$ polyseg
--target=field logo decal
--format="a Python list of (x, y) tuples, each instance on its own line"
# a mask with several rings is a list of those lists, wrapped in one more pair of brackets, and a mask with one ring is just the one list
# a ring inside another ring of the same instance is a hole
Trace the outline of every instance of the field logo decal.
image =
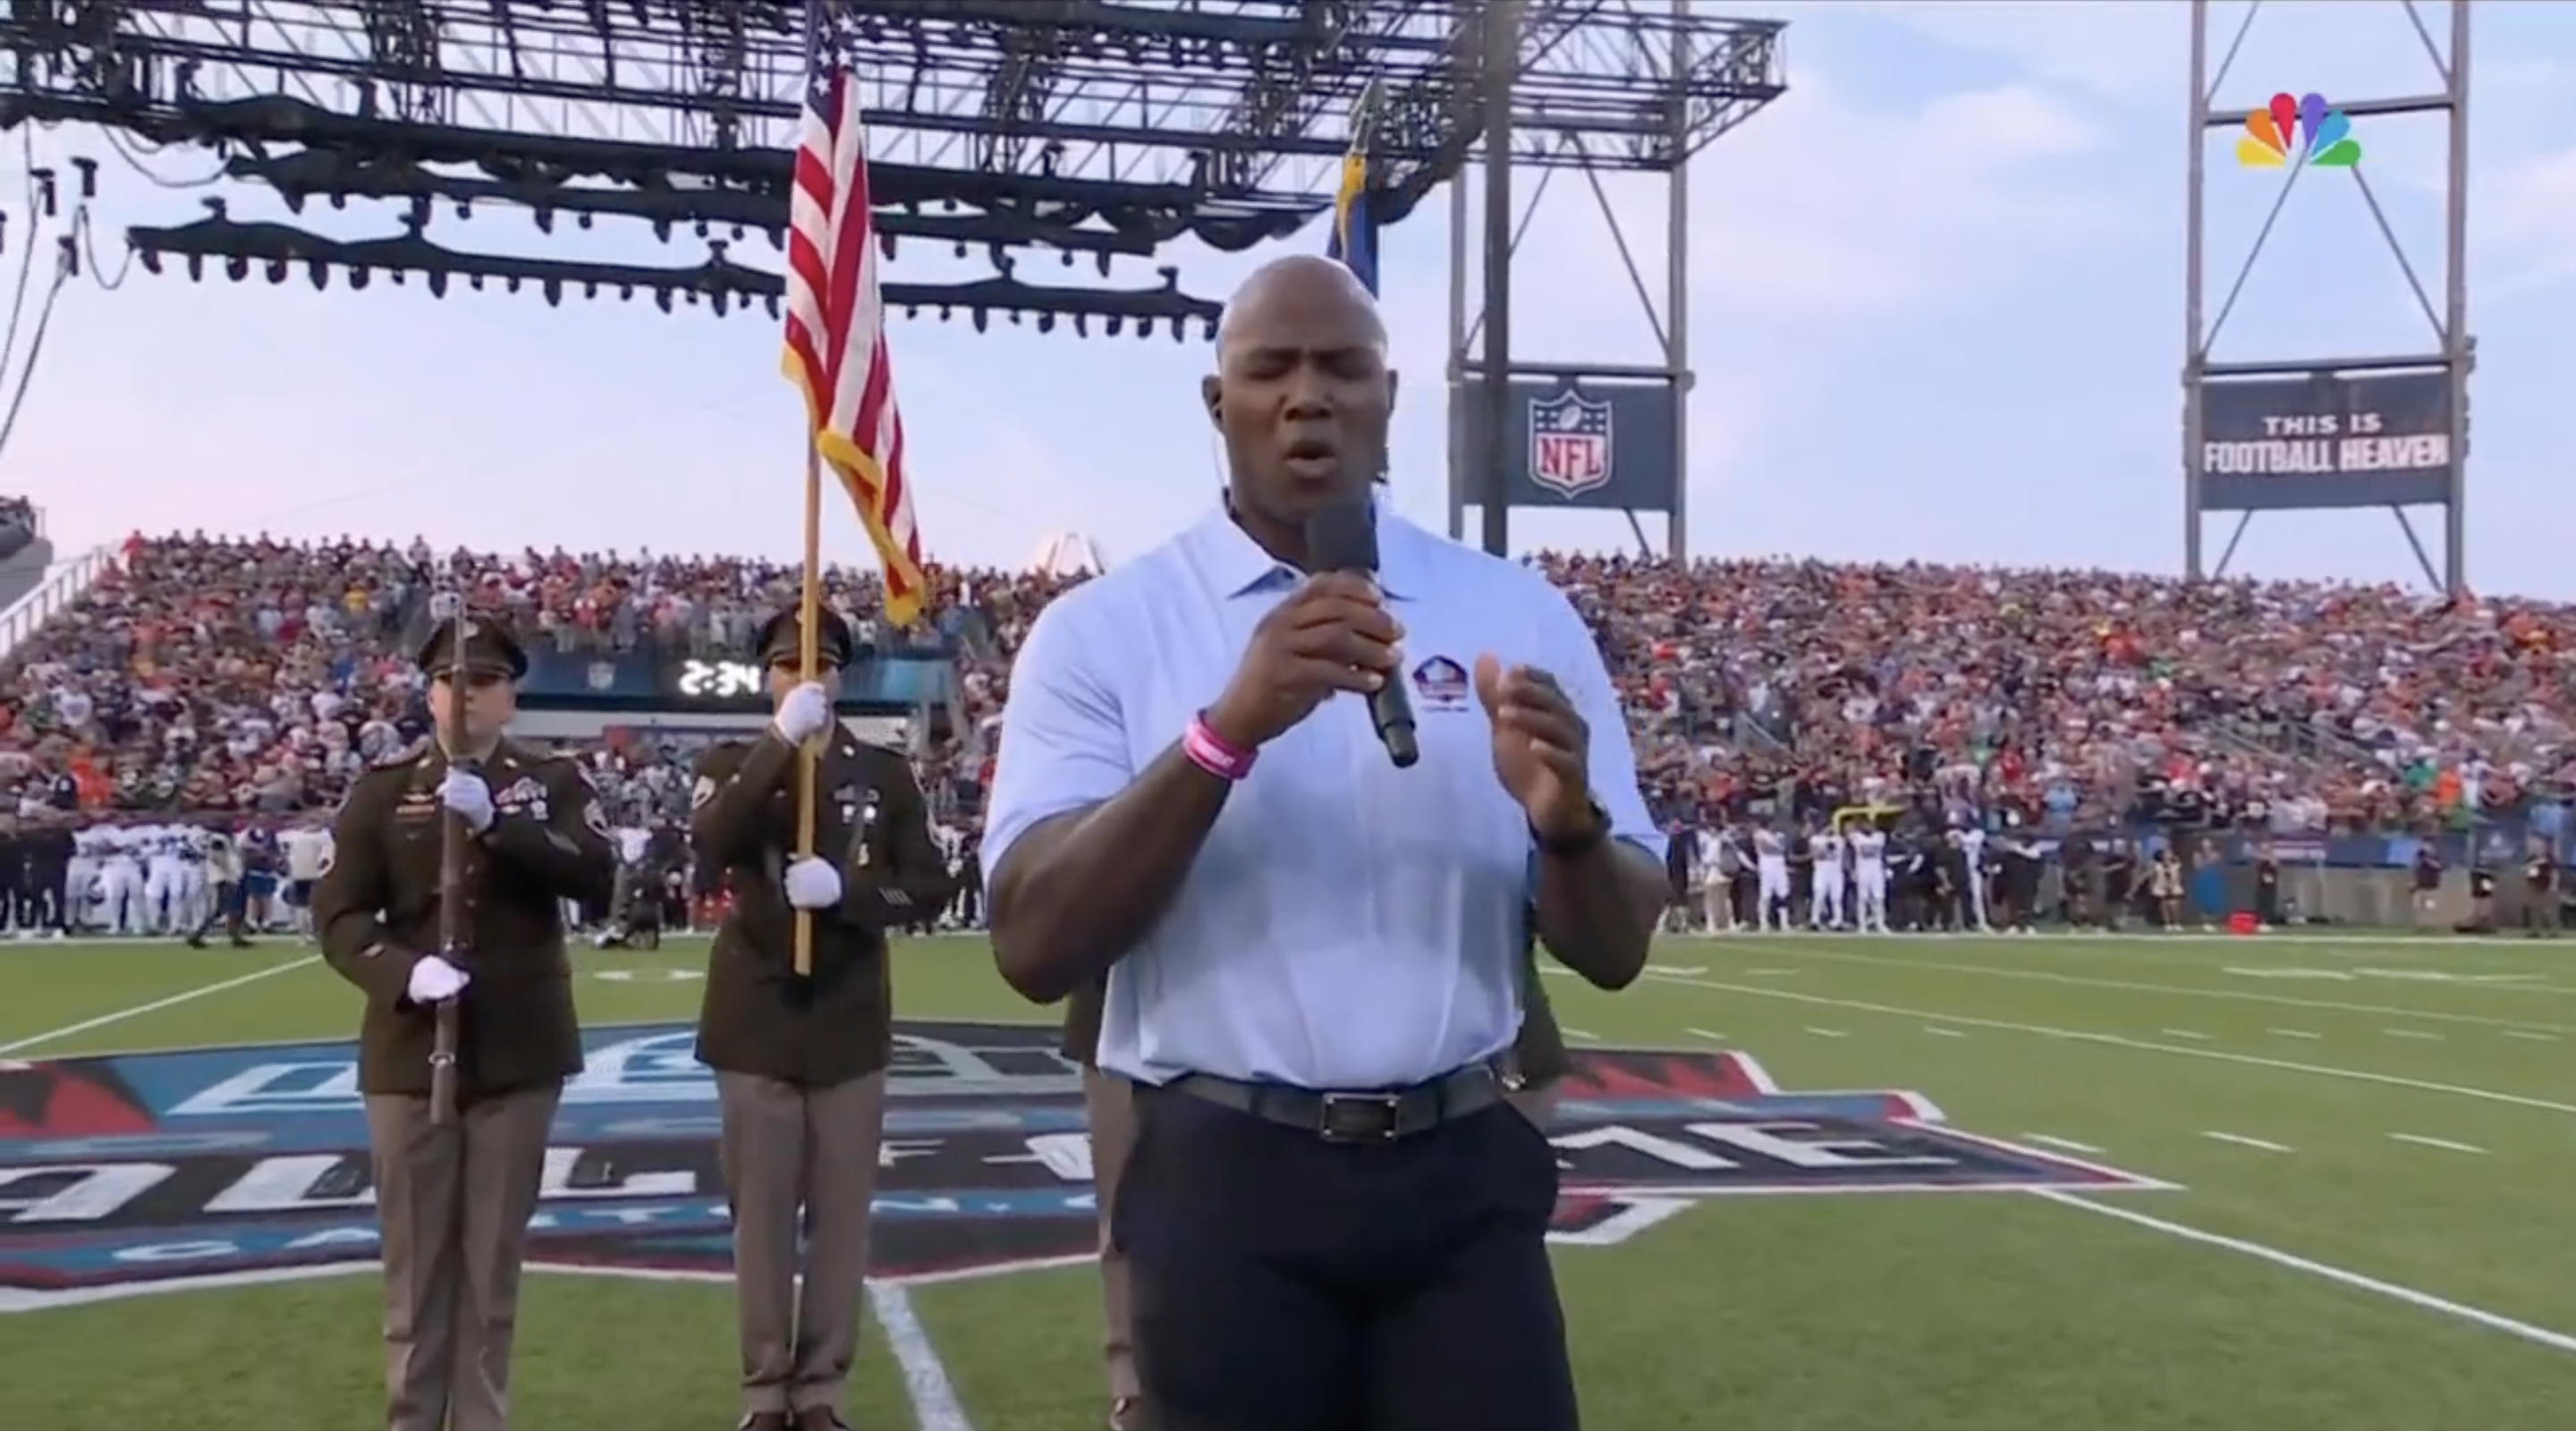
[[(378, 1250), (353, 1047), (335, 1042), (0, 1064), (0, 1310), (18, 1310), (170, 1289), (322, 1275), (371, 1267)], [(1697, 1203), (1730, 1195), (2164, 1187), (2108, 1167), (1959, 1132), (1917, 1093), (1787, 1093), (1746, 1055), (1704, 1051), (1579, 1049), (1551, 1137), (1561, 1159), (1562, 1193), (1552, 1236), (1563, 1245), (1622, 1243)], [(1083, 1262), (1094, 1253), (1097, 1225), (1079, 1070), (1060, 1056), (1051, 1026), (909, 1021), (898, 1030), (872, 1242), (875, 1275), (891, 1282), (937, 1281)], [(687, 1027), (647, 1024), (589, 1032), (587, 1071), (567, 1086), (549, 1150), (530, 1260), (538, 1266), (672, 1279), (729, 1278), (730, 1244), (716, 1148), (719, 1109)]]

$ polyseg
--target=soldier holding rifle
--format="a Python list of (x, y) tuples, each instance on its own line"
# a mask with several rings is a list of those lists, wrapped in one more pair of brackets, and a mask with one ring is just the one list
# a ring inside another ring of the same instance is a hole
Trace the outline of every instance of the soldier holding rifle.
[(548, 1133), (564, 1080), (583, 1067), (561, 916), (562, 901), (605, 898), (616, 863), (606, 824), (576, 764), (504, 740), (528, 659), (504, 627), (461, 614), (441, 621), (417, 657), (428, 678), (437, 739), (362, 776), (334, 820), (334, 851), (311, 901), (325, 960), (366, 995), (359, 1061), (382, 1242), (389, 1431), (505, 1431), (511, 1346), (527, 1226), (536, 1208)]
[[(821, 610), (808, 668), (800, 614), (785, 611), (764, 625), (756, 643), (775, 698), (775, 717), (758, 740), (715, 746), (699, 762), (691, 827), (701, 868), (723, 869), (735, 900), (713, 943), (696, 1053), (715, 1073), (722, 1117), (721, 1154), (732, 1214), (745, 1431), (839, 1431), (845, 1387), (855, 1355), (892, 1039), (887, 932), (945, 906), (953, 883), (930, 829), (927, 804), (903, 755), (858, 741), (834, 717), (834, 699), (853, 644), (845, 622)], [(800, 754), (812, 750), (811, 842), (800, 838)]]

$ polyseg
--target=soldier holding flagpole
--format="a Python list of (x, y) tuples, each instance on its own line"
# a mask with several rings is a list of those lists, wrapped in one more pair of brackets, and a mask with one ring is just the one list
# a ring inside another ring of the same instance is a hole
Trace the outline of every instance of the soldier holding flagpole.
[(718, 1076), (725, 1180), (732, 1212), (743, 1404), (746, 1431), (844, 1431), (843, 1394), (858, 1346), (870, 1209), (892, 1044), (887, 930), (919, 905), (934, 909), (946, 898), (947, 870), (929, 834), (926, 803), (900, 754), (860, 746), (832, 715), (838, 672), (853, 656), (847, 625), (822, 602), (820, 530), (827, 472), (851, 500), (883, 564), (886, 620), (898, 628), (916, 620), (926, 591), (880, 301), (860, 86), (839, 59), (824, 7), (808, 0), (808, 89), (793, 170), (785, 293), (784, 371), (806, 402), (800, 602), (762, 630), (758, 654), (770, 672), (778, 714), (760, 741), (711, 751), (693, 793), (699, 861), (724, 868), (738, 897), (713, 950), (699, 1049)]

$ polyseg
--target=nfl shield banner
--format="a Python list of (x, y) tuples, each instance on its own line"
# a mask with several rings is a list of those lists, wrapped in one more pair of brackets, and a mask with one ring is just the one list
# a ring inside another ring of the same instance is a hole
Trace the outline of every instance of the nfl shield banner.
[(1522, 379), (1511, 384), (1515, 419), (1501, 435), (1500, 452), (1489, 460), (1479, 425), (1482, 382), (1472, 377), (1456, 391), (1460, 417), (1467, 425), (1465, 490), (1453, 495), (1462, 505), (1480, 505), (1490, 461), (1499, 461), (1514, 508), (1671, 511), (1678, 477), (1673, 453), (1677, 398), (1669, 383)]
[(1558, 395), (1529, 402), (1527, 410), (1529, 477), (1538, 486), (1570, 499), (1606, 485), (1610, 479), (1614, 422), (1611, 406), (1569, 387)]

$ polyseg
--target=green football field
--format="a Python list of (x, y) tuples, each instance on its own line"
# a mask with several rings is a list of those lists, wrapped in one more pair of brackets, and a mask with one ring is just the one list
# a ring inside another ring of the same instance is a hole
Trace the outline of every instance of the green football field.
[[(1667, 1059), (1602, 1060), (1601, 1104), (1559, 1124), (1572, 1185), (1558, 1260), (1588, 1423), (1601, 1431), (2159, 1428), (2564, 1431), (2576, 1410), (2576, 946), (2441, 939), (2136, 937), (1668, 940), (1638, 988), (1609, 997), (1554, 979), (1562, 1020), (1580, 1047), (1677, 1050)], [(29, 1092), (0, 1101), (0, 1309), (0, 1428), (115, 1425), (345, 1431), (377, 1416), (377, 1303), (345, 1132), (346, 1087), (330, 1055), (226, 1047), (345, 1041), (357, 997), (290, 940), (242, 953), (108, 944), (0, 947), (0, 1075)], [(1081, 1174), (1058, 1140), (1030, 1137), (1011, 1194), (978, 1202), (928, 1194), (909, 1152), (890, 1152), (879, 1239), (919, 1275), (883, 1286), (850, 1420), (863, 1429), (1055, 1431), (1101, 1423), (1096, 1280), (1061, 1257), (1083, 1206), (1038, 1184)], [(611, 1231), (554, 1245), (589, 1268), (532, 1275), (520, 1321), (516, 1421), (546, 1431), (682, 1431), (733, 1424), (731, 1306), (704, 1233), (638, 1244), (658, 1184), (570, 1174), (567, 1224)], [(605, 1038), (659, 1036), (694, 1015), (703, 945), (580, 955), (582, 1015)], [(955, 1032), (1033, 1015), (999, 986), (977, 941), (915, 941), (898, 953), (898, 1007), (959, 1041), (1006, 1046), (1009, 1031)], [(668, 1118), (688, 1069), (636, 1058), (607, 1077), (595, 1132), (688, 1164), (712, 1134), (701, 1104)], [(262, 1137), (306, 1159), (262, 1184), (306, 1198), (305, 1266), (246, 1279), (222, 1259), (257, 1237), (225, 1220)], [(1777, 1087), (1729, 1115), (1676, 1113), (1661, 1080), (1747, 1076), (1749, 1054)], [(215, 1106), (264, 1109), (246, 1149), (153, 1142)], [(1868, 1115), (1803, 1091), (1919, 1094)], [(158, 1159), (176, 1171), (155, 1187), (110, 1165)]]

